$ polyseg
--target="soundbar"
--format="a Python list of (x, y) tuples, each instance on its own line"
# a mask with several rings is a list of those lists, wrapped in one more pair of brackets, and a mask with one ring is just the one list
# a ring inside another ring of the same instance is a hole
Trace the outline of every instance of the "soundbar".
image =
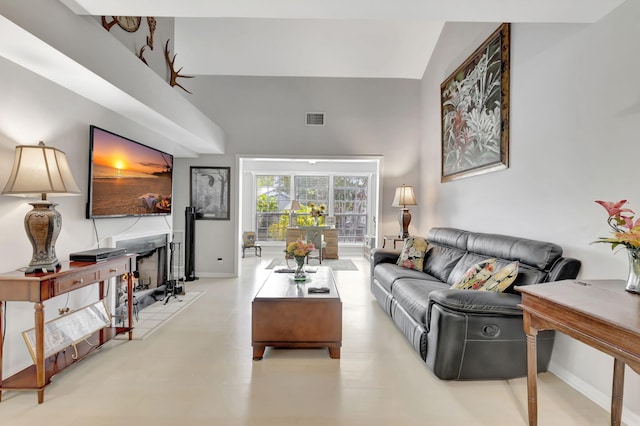
[(96, 249), (73, 253), (70, 254), (70, 261), (93, 262), (98, 262), (103, 261), (126, 254), (126, 249), (122, 248), (100, 248)]

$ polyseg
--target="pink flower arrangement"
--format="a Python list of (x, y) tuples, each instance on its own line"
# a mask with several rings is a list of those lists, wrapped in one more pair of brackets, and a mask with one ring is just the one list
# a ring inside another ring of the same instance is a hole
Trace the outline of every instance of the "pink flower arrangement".
[(304, 257), (308, 255), (308, 254), (315, 249), (315, 245), (311, 243), (306, 243), (302, 240), (298, 240), (291, 243), (287, 247), (286, 252), (288, 256), (295, 257)]
[(605, 208), (609, 216), (607, 221), (613, 232), (613, 237), (600, 237), (596, 242), (608, 243), (612, 245), (613, 250), (619, 245), (623, 245), (628, 249), (635, 250), (640, 248), (640, 219), (634, 220), (634, 212), (630, 209), (624, 207), (628, 200), (621, 200), (616, 202), (595, 201)]

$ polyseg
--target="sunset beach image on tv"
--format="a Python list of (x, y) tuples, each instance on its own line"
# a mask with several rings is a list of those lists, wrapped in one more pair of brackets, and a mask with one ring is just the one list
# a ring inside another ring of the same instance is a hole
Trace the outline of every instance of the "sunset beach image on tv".
[(91, 125), (90, 129), (91, 143), (91, 156), (89, 176), (89, 200), (87, 214), (88, 218), (104, 217), (154, 215), (171, 214), (173, 156), (103, 129)]

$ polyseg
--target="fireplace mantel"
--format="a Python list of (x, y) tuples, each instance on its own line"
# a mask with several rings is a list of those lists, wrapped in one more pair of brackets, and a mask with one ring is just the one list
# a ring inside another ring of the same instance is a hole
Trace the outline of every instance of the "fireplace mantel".
[(120, 245), (127, 245), (126, 241), (142, 239), (146, 239), (146, 238), (155, 240), (157, 237), (164, 238), (165, 242), (170, 240), (170, 232), (164, 232), (152, 231), (154, 232), (132, 234), (120, 235), (115, 235), (111, 237), (106, 239), (106, 246), (111, 248), (115, 248)]

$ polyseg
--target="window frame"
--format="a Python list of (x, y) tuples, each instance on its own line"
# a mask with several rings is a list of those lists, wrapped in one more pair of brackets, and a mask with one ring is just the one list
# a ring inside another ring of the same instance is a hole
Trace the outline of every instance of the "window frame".
[[(375, 175), (369, 172), (365, 173), (325, 172), (314, 173), (306, 171), (284, 173), (264, 171), (252, 172), (253, 178), (254, 195), (252, 208), (256, 233), (256, 241), (264, 243), (283, 241), (286, 228), (277, 230), (277, 234), (271, 231), (271, 235), (275, 235), (283, 234), (281, 239), (269, 238), (265, 240), (260, 238), (265, 232), (259, 232), (259, 226), (261, 219), (261, 214), (266, 212), (257, 212), (257, 206), (258, 188), (257, 184), (259, 177), (272, 176), (290, 176), (289, 195), (296, 194), (296, 176), (319, 176), (328, 178), (328, 195), (326, 203), (326, 215), (335, 216), (337, 221), (339, 215), (335, 215), (335, 177), (361, 177), (366, 178), (367, 182), (366, 187), (366, 213), (364, 213), (365, 221), (362, 231), (362, 235), (339, 235), (339, 240), (340, 244), (356, 246), (363, 245), (367, 231), (372, 223), (375, 227), (375, 212), (371, 199), (373, 180)], [(288, 212), (282, 210), (271, 214), (280, 216), (287, 215), (290, 217)], [(269, 237), (269, 232), (266, 233), (267, 237)]]

